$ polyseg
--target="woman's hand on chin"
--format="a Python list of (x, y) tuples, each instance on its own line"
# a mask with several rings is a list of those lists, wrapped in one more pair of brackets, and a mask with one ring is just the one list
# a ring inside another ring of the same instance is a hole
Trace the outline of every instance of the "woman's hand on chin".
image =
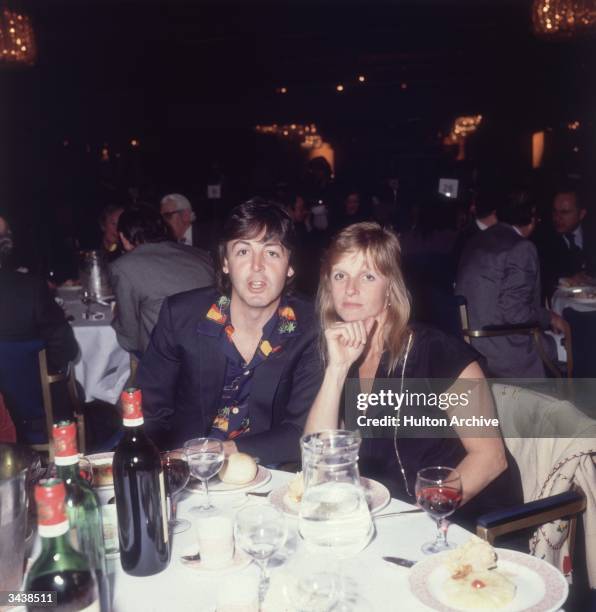
[(375, 322), (374, 318), (370, 317), (362, 321), (344, 322), (333, 323), (325, 332), (329, 361), (329, 366), (333, 367), (348, 368), (361, 356), (368, 341), (370, 334)]

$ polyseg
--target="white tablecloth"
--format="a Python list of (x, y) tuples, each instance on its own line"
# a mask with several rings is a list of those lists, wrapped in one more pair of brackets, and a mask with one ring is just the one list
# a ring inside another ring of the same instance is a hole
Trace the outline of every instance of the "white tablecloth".
[(83, 314), (87, 308), (81, 303), (79, 292), (72, 290), (58, 290), (58, 295), (63, 301), (62, 305), (67, 315), (73, 317), (71, 325), (80, 348), (80, 354), (75, 363), (75, 377), (85, 391), (85, 401), (101, 400), (110, 403), (115, 404), (129, 376), (130, 370), (130, 363), (129, 354), (120, 347), (117, 341), (116, 335), (111, 325), (112, 314), (110, 307), (97, 304), (91, 304), (91, 313), (103, 313), (104, 319), (95, 321), (83, 319)]
[[(359, 592), (369, 604), (369, 609), (377, 612), (404, 611), (419, 612), (427, 609), (409, 592), (408, 581), (409, 570), (383, 561), (381, 557), (390, 555), (419, 560), (425, 557), (419, 547), (435, 537), (435, 523), (424, 513), (375, 519), (376, 534), (367, 548), (354, 559), (346, 562), (345, 570), (350, 583), (356, 583)], [(214, 612), (218, 591), (223, 588), (233, 589), (235, 573), (201, 573), (183, 566), (178, 559), (181, 554), (188, 554), (188, 550), (195, 542), (195, 533), (192, 527), (188, 531), (174, 536), (171, 562), (168, 568), (160, 574), (144, 578), (135, 578), (124, 573), (118, 560), (112, 561), (114, 612), (162, 612), (168, 610), (179, 612)], [(278, 585), (285, 568), (283, 564), (271, 570), (272, 591), (266, 601), (265, 612), (284, 612), (288, 607)], [(268, 503), (264, 500), (244, 495), (213, 495), (213, 502), (231, 516), (242, 503)], [(297, 547), (298, 552), (304, 548), (296, 532), (297, 520), (289, 518), (289, 542), (287, 548)], [(178, 506), (178, 517), (194, 520), (186, 511), (198, 502), (196, 495), (188, 495)], [(293, 475), (274, 470), (272, 480), (263, 486), (262, 490), (273, 489), (288, 481)], [(451, 525), (448, 539), (459, 544), (468, 540), (471, 534), (456, 525)], [(412, 508), (403, 502), (392, 500), (390, 505), (380, 513)], [(253, 577), (256, 583), (258, 575), (257, 567), (252, 564), (238, 571)]]
[[(582, 300), (575, 297), (574, 298), (569, 289), (557, 289), (553, 295), (551, 302), (552, 310), (561, 316), (564, 309), (568, 307), (578, 311), (588, 312), (591, 311), (596, 311), (596, 299), (592, 300)], [(596, 292), (596, 287), (594, 289)]]

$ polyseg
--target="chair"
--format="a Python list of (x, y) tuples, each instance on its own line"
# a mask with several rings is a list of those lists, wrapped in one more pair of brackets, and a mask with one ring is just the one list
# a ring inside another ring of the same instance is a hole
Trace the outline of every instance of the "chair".
[[(536, 324), (531, 322), (519, 324), (503, 325), (493, 325), (485, 326), (481, 329), (475, 330), (470, 329), (469, 317), (467, 303), (465, 297), (460, 295), (455, 297), (459, 312), (462, 333), (466, 342), (471, 343), (471, 338), (478, 338), (499, 337), (515, 335), (522, 335), (529, 336), (533, 339), (534, 345), (543, 363), (547, 369), (555, 378), (559, 379), (563, 378), (562, 372), (551, 359), (544, 348), (542, 340), (542, 329)], [(573, 373), (573, 362), (571, 346), (571, 338), (566, 337), (565, 339), (567, 354), (567, 361), (565, 369), (566, 376), (568, 380), (567, 389), (570, 393), (571, 387), (571, 380)]]
[(31, 341), (0, 342), (0, 387), (16, 427), (19, 442), (48, 453), (53, 460), (52, 436), (51, 432), (54, 419), (54, 411), (51, 388), (57, 383), (64, 382), (76, 418), (79, 440), (79, 451), (85, 452), (85, 425), (76, 390), (76, 385), (72, 368), (64, 374), (49, 374), (43, 341), (37, 340)]
[(578, 378), (596, 378), (596, 311), (583, 312), (570, 308), (565, 308), (563, 311), (563, 317), (569, 324), (571, 331), (571, 349), (568, 354), (572, 354), (573, 364), (573, 375)]
[[(593, 490), (593, 481), (596, 477), (596, 467), (593, 460), (596, 455), (596, 421), (583, 414), (571, 403), (529, 390), (507, 385), (495, 384), (492, 389), (505, 442), (520, 469), (525, 504), (480, 516), (477, 521), (477, 535), (492, 543), (496, 537), (524, 529), (538, 527), (529, 543), (531, 552), (546, 559), (568, 574), (571, 572), (577, 516), (583, 513), (585, 528), (596, 520), (596, 494)], [(593, 527), (584, 529), (586, 536), (585, 551), (591, 586), (596, 586), (596, 546)]]
[[(52, 441), (52, 429), (54, 421), (53, 403), (51, 389), (51, 385), (61, 382), (65, 382), (70, 402), (72, 406), (77, 428), (78, 448), (80, 453), (84, 454), (86, 449), (85, 426), (85, 418), (79, 401), (74, 373), (74, 368), (69, 363), (66, 373), (52, 374), (48, 372), (46, 352), (43, 348), (38, 354), (40, 376), (44, 409), (46, 418), (46, 427), (48, 434), (48, 441)], [(50, 455), (50, 459), (53, 459), (53, 444), (49, 442), (42, 444), (32, 445), (35, 450), (47, 451)]]

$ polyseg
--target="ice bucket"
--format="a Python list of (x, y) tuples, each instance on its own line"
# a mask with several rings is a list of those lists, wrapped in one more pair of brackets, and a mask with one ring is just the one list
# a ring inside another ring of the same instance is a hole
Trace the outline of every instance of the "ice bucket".
[(84, 251), (80, 253), (80, 279), (83, 290), (87, 292), (94, 299), (104, 300), (112, 297), (112, 290), (109, 281), (108, 267), (104, 259), (99, 251)]
[(40, 467), (39, 455), (27, 447), (10, 444), (0, 444), (0, 591), (18, 590), (22, 583), (24, 568), (25, 542), (27, 534), (28, 498), (29, 483), (32, 477), (39, 475)]

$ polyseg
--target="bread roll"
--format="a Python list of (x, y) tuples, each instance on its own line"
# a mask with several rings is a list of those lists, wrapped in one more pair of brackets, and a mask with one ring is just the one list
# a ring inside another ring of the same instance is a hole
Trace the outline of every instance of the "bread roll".
[(234, 453), (228, 457), (218, 475), (221, 481), (227, 484), (236, 485), (242, 485), (251, 482), (256, 476), (258, 468), (256, 463), (252, 457), (245, 453)]

